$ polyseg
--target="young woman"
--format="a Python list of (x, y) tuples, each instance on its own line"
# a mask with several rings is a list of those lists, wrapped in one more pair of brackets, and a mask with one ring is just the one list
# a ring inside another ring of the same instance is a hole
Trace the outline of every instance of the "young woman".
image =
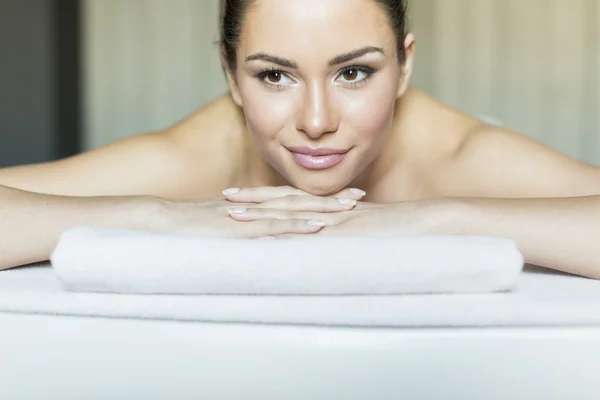
[(226, 0), (222, 9), (222, 58), (231, 91), (180, 123), (163, 131), (135, 136), (80, 155), (49, 163), (0, 169), (0, 268), (8, 268), (47, 259), (61, 232), (74, 225), (91, 225), (129, 229), (237, 237), (293, 237), (297, 235), (465, 234), (507, 237), (516, 241), (528, 263), (595, 278), (600, 276), (600, 171), (596, 167), (576, 161), (526, 137), (466, 116), (409, 85), (415, 50), (415, 37), (406, 31), (406, 3), (402, 0)]

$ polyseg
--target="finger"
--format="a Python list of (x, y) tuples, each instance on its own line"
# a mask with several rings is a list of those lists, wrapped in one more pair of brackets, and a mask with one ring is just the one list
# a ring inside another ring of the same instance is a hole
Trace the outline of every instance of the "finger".
[[(260, 203), (274, 199), (290, 195), (310, 195), (310, 193), (288, 186), (278, 186), (276, 187), (256, 187), (239, 189), (241, 188), (231, 188), (223, 191), (225, 198), (233, 202), (243, 202)], [(348, 188), (326, 197), (335, 198), (342, 198), (360, 200), (366, 195), (366, 192), (357, 188)]]
[(357, 200), (353, 199), (323, 197), (307, 195), (291, 195), (279, 198), (278, 198), (261, 203), (258, 207), (265, 208), (284, 209), (290, 211), (296, 211), (329, 212), (337, 212), (351, 210), (357, 205)]
[(287, 233), (274, 236), (272, 236), (272, 239), (279, 240), (288, 240), (300, 238), (313, 237), (321, 237), (323, 236), (326, 229), (322, 229), (321, 231), (317, 232), (314, 233), (309, 236), (305, 234), (291, 233)]
[[(327, 224), (319, 231), (314, 233), (313, 236), (324, 237), (328, 237), (355, 236), (361, 234), (355, 230), (345, 229), (343, 225), (333, 225)], [(283, 233), (285, 234), (275, 235), (271, 238), (276, 239), (283, 239), (287, 240), (297, 238), (306, 237), (306, 234), (290, 233)]]
[[(302, 237), (307, 237), (307, 235), (305, 234), (280, 234), (282, 235), (272, 236), (272, 238), (278, 240), (280, 239), (287, 240)], [(320, 235), (321, 230), (320, 232), (315, 233), (312, 235)]]
[(239, 230), (244, 237), (255, 238), (269, 236), (275, 236), (285, 234), (313, 234), (319, 232), (326, 224), (320, 220), (284, 219), (286, 220), (272, 219), (267, 219), (239, 224), (245, 228)]
[(357, 236), (364, 235), (364, 228), (357, 224), (355, 224), (350, 220), (334, 225), (327, 225), (326, 229), (322, 229), (319, 233), (320, 236), (332, 236), (336, 237), (347, 236)]
[(328, 213), (306, 212), (296, 212), (287, 210), (258, 208), (238, 209), (233, 208), (230, 212), (230, 217), (235, 220), (244, 222), (261, 220), (266, 219), (277, 219), (281, 220), (290, 219), (315, 220), (321, 220), (328, 225), (337, 224), (348, 219), (347, 215), (340, 213)]
[(234, 202), (259, 203), (290, 195), (306, 195), (307, 193), (295, 188), (288, 186), (279, 186), (277, 187), (256, 187), (239, 189), (241, 188), (232, 188), (224, 190), (223, 194), (227, 200)]
[(366, 194), (366, 192), (360, 189), (354, 188), (347, 188), (339, 192), (329, 196), (329, 197), (336, 198), (346, 198), (350, 199), (361, 200)]

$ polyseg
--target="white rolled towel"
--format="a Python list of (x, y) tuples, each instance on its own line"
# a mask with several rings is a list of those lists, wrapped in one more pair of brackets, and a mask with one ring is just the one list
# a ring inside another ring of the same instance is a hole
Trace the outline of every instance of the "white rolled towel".
[(436, 293), (480, 293), (513, 290), (523, 268), (523, 257), (513, 241), (501, 238), (466, 236), (327, 237), (309, 236), (296, 239), (269, 240), (218, 238), (190, 235), (163, 234), (89, 227), (75, 227), (63, 233), (51, 257), (53, 268), (66, 290), (75, 291), (151, 294), (235, 294), (330, 295)]

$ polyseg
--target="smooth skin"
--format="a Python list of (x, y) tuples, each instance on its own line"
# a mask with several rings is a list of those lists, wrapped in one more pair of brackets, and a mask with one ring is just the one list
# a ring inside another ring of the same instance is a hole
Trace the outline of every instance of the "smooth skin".
[[(528, 263), (600, 279), (600, 168), (574, 160), (521, 134), (481, 122), (446, 105), (410, 85), (416, 41), (412, 33), (406, 36), (407, 61), (398, 64), (395, 36), (379, 6), (373, 0), (257, 0), (246, 17), (235, 69), (227, 69), (230, 92), (177, 124), (162, 131), (134, 136), (70, 158), (39, 164), (0, 169), (0, 270), (47, 260), (62, 231), (77, 224), (165, 232), (253, 238), (305, 235), (462, 234), (506, 237), (514, 239)], [(287, 149), (291, 145), (350, 149), (341, 163), (327, 170), (311, 171), (296, 165)]]

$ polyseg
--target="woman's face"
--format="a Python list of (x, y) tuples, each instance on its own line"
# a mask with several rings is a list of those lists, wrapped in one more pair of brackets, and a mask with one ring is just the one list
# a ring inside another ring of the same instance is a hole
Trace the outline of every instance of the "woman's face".
[(243, 108), (249, 132), (263, 158), (293, 186), (317, 195), (335, 193), (348, 185), (377, 157), (391, 132), (395, 101), (405, 91), (408, 74), (403, 72), (397, 58), (396, 39), (387, 17), (375, 0), (255, 0), (245, 17), (242, 35), (237, 52), (237, 67), (234, 80), (229, 79), (234, 100)]

